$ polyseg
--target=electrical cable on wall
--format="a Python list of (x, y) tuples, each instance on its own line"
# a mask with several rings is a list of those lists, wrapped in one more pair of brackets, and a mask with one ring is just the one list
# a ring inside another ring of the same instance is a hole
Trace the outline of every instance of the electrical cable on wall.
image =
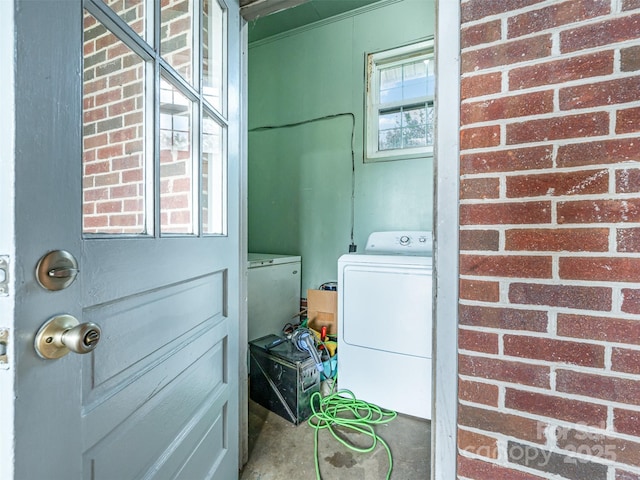
[(350, 239), (349, 252), (356, 252), (356, 247), (354, 239), (355, 209), (355, 115), (350, 112), (344, 112), (317, 117), (297, 122), (289, 123), (285, 124), (256, 127), (248, 130), (250, 133), (253, 132), (265, 131), (284, 128), (289, 128), (303, 125), (319, 121), (327, 120), (346, 116), (350, 117), (352, 122), (351, 135), (351, 212)]

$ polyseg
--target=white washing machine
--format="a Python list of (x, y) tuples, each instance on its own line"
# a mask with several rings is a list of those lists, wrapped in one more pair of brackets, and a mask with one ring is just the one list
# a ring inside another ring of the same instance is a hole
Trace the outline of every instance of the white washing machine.
[(428, 231), (396, 231), (392, 232), (375, 232), (370, 234), (364, 254), (351, 253), (341, 256), (338, 261), (338, 388), (351, 390), (357, 398), (402, 413), (426, 419), (431, 419), (432, 373), (432, 234)]

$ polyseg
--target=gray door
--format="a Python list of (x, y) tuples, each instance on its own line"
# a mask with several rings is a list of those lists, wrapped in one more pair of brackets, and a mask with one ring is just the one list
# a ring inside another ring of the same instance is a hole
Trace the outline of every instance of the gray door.
[[(14, 373), (14, 457), (12, 476), (16, 479), (232, 479), (238, 475), (238, 407), (239, 237), (239, 21), (237, 0), (126, 0), (14, 0), (15, 58), (15, 125), (15, 164), (15, 228), (12, 288), (14, 319), (9, 364)], [(102, 332), (94, 351), (84, 354), (70, 353), (58, 359), (41, 359), (34, 347), (35, 334), (46, 321), (63, 314), (100, 325)], [(36, 281), (36, 265), (45, 252), (64, 249), (77, 259), (79, 272), (74, 282), (62, 290), (49, 291)]]

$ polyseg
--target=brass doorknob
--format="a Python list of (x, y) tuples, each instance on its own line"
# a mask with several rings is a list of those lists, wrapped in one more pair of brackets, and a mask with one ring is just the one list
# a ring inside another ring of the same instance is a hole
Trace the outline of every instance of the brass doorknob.
[(55, 359), (60, 358), (71, 351), (80, 354), (85, 354), (94, 350), (99, 342), (101, 335), (101, 329), (97, 324), (90, 322), (80, 324), (76, 318), (70, 315), (59, 315), (48, 320), (40, 329), (36, 335), (34, 346), (39, 356), (46, 359)]

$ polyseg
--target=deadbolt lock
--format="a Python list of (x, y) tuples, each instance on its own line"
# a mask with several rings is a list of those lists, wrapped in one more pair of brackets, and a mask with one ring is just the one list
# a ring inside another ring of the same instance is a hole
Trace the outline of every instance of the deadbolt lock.
[(64, 250), (56, 250), (48, 253), (41, 258), (36, 267), (36, 277), (39, 284), (44, 288), (51, 291), (56, 291), (64, 289), (73, 283), (79, 272), (77, 261), (72, 254)]
[(97, 324), (90, 322), (80, 324), (76, 318), (70, 315), (60, 315), (50, 319), (41, 327), (36, 336), (34, 345), (37, 352), (42, 358), (49, 359), (55, 359), (60, 358), (71, 351), (80, 354), (85, 354), (94, 350), (99, 342), (101, 335), (101, 329)]

